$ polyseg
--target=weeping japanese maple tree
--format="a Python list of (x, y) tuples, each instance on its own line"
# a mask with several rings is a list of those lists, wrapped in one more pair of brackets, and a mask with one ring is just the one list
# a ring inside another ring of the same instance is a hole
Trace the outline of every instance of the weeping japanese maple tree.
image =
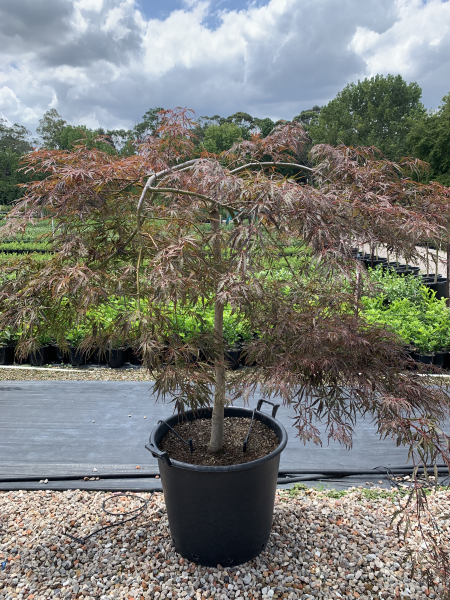
[[(447, 244), (450, 203), (449, 189), (437, 184), (420, 185), (413, 176), (425, 166), (414, 159), (393, 164), (375, 150), (322, 145), (312, 148), (309, 167), (298, 162), (309, 139), (298, 123), (281, 124), (266, 139), (256, 135), (218, 156), (200, 150), (193, 135), (195, 122), (187, 110), (162, 111), (161, 124), (155, 135), (136, 142), (136, 154), (124, 157), (79, 143), (72, 151), (37, 149), (24, 159), (25, 171), (40, 178), (26, 187), (25, 196), (14, 208), (2, 235), (8, 235), (39, 219), (53, 218), (54, 230), (47, 240), (55, 252), (47, 262), (22, 255), (6, 267), (0, 293), (0, 327), (9, 326), (21, 333), (17, 353), (35, 350), (43, 333), (52, 336), (62, 345), (67, 327), (80, 323), (88, 312), (115, 299), (124, 299), (109, 328), (98, 329), (95, 320), (83, 343), (84, 350), (132, 339), (152, 374), (158, 395), (175, 401), (177, 410), (214, 405), (209, 452), (222, 451), (225, 404), (260, 389), (266, 397), (275, 395), (294, 409), (296, 430), (302, 439), (320, 442), (317, 421), (325, 421), (329, 437), (350, 447), (356, 418), (372, 417), (381, 436), (388, 435), (410, 447), (414, 466), (439, 459), (449, 465), (448, 440), (439, 425), (449, 413), (449, 399), (443, 387), (432, 386), (414, 370), (401, 341), (388, 329), (366, 323), (359, 300), (368, 285), (365, 271), (351, 250), (366, 244), (382, 246), (411, 262), (419, 258), (418, 243), (424, 239)], [(247, 335), (242, 347), (249, 367), (227, 376), (227, 342), (224, 338), (224, 310), (245, 324)], [(188, 315), (191, 330), (180, 332), (177, 318)], [(432, 544), (436, 560), (446, 562), (446, 550)], [(205, 319), (205, 310), (214, 310), (213, 327)]]

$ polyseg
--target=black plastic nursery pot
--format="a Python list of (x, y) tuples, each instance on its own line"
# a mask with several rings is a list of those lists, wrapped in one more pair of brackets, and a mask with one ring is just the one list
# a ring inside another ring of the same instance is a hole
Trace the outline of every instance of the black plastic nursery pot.
[(448, 370), (450, 370), (450, 353), (449, 351), (445, 351), (444, 353), (443, 351), (443, 366), (442, 364), (443, 369)]
[(429, 364), (429, 365), (433, 364), (434, 360), (434, 353), (429, 353), (425, 354), (419, 354), (419, 362), (421, 362), (425, 364)]
[(125, 362), (129, 362), (131, 365), (138, 366), (142, 366), (143, 363), (141, 354), (139, 350), (135, 350), (131, 347), (130, 346), (127, 350), (127, 361)]
[(445, 357), (447, 353), (448, 352), (442, 351), (440, 352), (435, 352), (433, 360), (433, 363), (435, 366), (443, 368), (444, 367)]
[[(147, 448), (158, 461), (172, 540), (176, 551), (185, 558), (200, 565), (213, 567), (238, 565), (248, 561), (260, 554), (267, 546), (271, 530), (280, 456), (287, 443), (286, 429), (274, 418), (275, 408), (272, 416), (262, 413), (259, 402), (254, 418), (262, 422), (276, 433), (279, 443), (277, 449), (263, 458), (246, 463), (227, 466), (206, 466), (194, 465), (170, 459), (167, 453), (157, 447), (169, 429), (162, 420), (153, 430)], [(253, 411), (249, 409), (229, 407), (225, 409), (225, 417), (252, 417)], [(196, 412), (186, 411), (183, 418), (190, 420), (197, 418), (212, 418), (212, 408)], [(176, 415), (166, 421), (172, 427), (179, 422), (180, 416)]]
[(41, 347), (34, 352), (31, 352), (29, 356), (31, 366), (41, 366), (53, 362), (54, 354), (53, 349), (50, 345), (46, 345)]
[(229, 369), (230, 367), (233, 371), (239, 368), (241, 364), (240, 359), (241, 361), (241, 357), (242, 351), (240, 348), (232, 348), (234, 349), (230, 349), (225, 352), (225, 358), (228, 363)]
[(364, 260), (364, 262), (367, 268), (375, 268), (379, 265), (383, 266), (387, 263), (386, 259), (378, 259), (374, 258), (373, 260), (369, 258)]
[(56, 344), (53, 345), (54, 349), (55, 361), (59, 363), (69, 364), (70, 362), (70, 355), (68, 352), (64, 352), (63, 349)]
[(112, 349), (108, 351), (108, 363), (109, 367), (114, 368), (119, 368), (123, 366), (124, 364), (124, 350), (122, 349)]
[(398, 268), (394, 269), (398, 276), (399, 275), (403, 276), (410, 275), (414, 275), (415, 273), (414, 271), (410, 269), (405, 269)]
[(97, 365), (102, 365), (107, 364), (107, 361), (106, 356), (104, 352), (100, 352), (102, 351), (98, 348), (93, 351), (88, 360), (88, 362)]
[(86, 362), (86, 356), (85, 352), (78, 349), (74, 347), (70, 347), (70, 361), (73, 367), (74, 366), (80, 366), (85, 364)]
[(7, 345), (9, 346), (0, 346), (0, 365), (4, 366), (8, 365), (12, 365), (14, 361), (14, 346)]
[(436, 292), (436, 299), (446, 298), (447, 294), (447, 279), (441, 278), (436, 282), (429, 282), (428, 280), (424, 280), (423, 285)]

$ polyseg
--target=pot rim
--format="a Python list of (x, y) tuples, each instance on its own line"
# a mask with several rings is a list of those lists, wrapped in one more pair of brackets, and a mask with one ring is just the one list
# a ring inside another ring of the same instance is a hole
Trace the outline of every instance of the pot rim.
[[(255, 419), (272, 422), (275, 426), (270, 428), (273, 430), (279, 429), (281, 436), (277, 448), (269, 454), (258, 459), (245, 463), (241, 463), (234, 465), (223, 465), (219, 466), (203, 465), (198, 465), (182, 462), (174, 459), (170, 459), (169, 466), (192, 471), (216, 473), (244, 470), (257, 467), (265, 462), (274, 458), (284, 450), (288, 440), (288, 436), (285, 427), (276, 419), (264, 412), (255, 410)], [(155, 439), (156, 433), (162, 428), (167, 429), (164, 423), (158, 423), (152, 430), (149, 440), (150, 447), (155, 448), (158, 452), (162, 454)], [(251, 417), (253, 413), (252, 409), (241, 407), (225, 407), (225, 417), (228, 410), (241, 412), (241, 416)], [(166, 420), (172, 427), (177, 421), (179, 413)], [(212, 408), (208, 407), (195, 412), (202, 414), (203, 411), (212, 415)], [(184, 414), (194, 414), (194, 410), (187, 410)], [(165, 461), (159, 457), (154, 455), (159, 460)], [(151, 452), (153, 450), (146, 446)], [(260, 415), (264, 419), (258, 418)]]

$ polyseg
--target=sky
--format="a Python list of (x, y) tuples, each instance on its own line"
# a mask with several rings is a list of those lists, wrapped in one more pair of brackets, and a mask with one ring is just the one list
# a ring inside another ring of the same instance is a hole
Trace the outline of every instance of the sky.
[(90, 127), (131, 128), (149, 108), (160, 106), (166, 108), (181, 106), (193, 109), (198, 116), (229, 115), (241, 110), (259, 118), (289, 119), (314, 105), (324, 105), (349, 83), (378, 74), (400, 74), (408, 81), (417, 81), (423, 90), (423, 103), (429, 108), (437, 108), (443, 96), (450, 92), (450, 0), (40, 0), (0, 0), (0, 116), (34, 130), (45, 111), (54, 108), (71, 124), (84, 124)]

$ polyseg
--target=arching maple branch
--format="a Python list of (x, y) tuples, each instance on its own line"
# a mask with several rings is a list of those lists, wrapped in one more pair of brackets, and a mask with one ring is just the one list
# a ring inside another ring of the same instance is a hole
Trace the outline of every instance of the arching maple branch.
[(249, 163), (245, 165), (236, 168), (231, 171), (230, 170), (230, 174), (234, 174), (239, 172), (248, 168), (259, 166), (276, 166), (289, 167), (293, 167), (306, 170), (310, 172), (315, 171), (312, 168), (294, 163), (278, 162), (269, 161), (267, 162), (259, 162)]

